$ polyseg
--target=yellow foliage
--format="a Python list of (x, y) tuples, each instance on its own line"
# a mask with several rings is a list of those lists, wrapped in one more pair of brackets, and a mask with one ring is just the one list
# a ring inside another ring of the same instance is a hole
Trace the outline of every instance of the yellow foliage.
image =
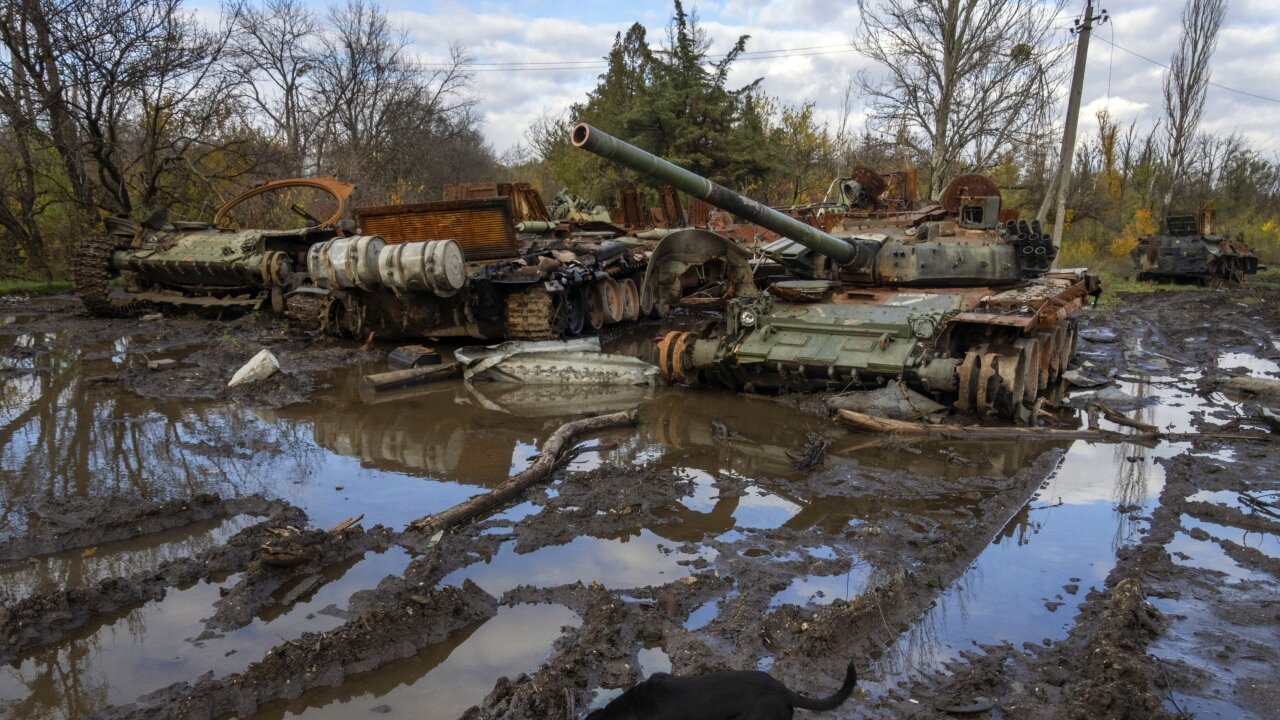
[(1141, 208), (1135, 211), (1133, 216), (1120, 233), (1112, 242), (1108, 249), (1109, 253), (1113, 258), (1120, 259), (1126, 258), (1137, 245), (1140, 237), (1152, 235), (1157, 231), (1158, 227), (1151, 209)]

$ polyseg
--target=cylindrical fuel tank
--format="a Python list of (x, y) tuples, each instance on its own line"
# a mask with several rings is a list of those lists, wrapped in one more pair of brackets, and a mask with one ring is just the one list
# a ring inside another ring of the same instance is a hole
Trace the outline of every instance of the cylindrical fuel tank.
[(308, 253), (307, 261), (308, 271), (316, 285), (321, 288), (352, 289), (367, 289), (379, 284), (378, 260), (379, 254), (387, 242), (380, 236), (350, 236), (331, 240), (312, 246)]
[(379, 253), (377, 267), (382, 283), (388, 288), (398, 292), (427, 292), (442, 297), (450, 297), (462, 289), (466, 280), (464, 257), (459, 245), (451, 239), (401, 243), (384, 246)]

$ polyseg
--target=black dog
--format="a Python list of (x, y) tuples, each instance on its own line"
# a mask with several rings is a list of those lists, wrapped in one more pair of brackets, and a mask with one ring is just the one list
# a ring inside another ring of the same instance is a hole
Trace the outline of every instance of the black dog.
[(819, 712), (836, 708), (849, 697), (857, 682), (856, 671), (851, 661), (842, 687), (834, 695), (821, 699), (813, 699), (797, 694), (765, 672), (749, 671), (729, 671), (691, 677), (677, 677), (663, 673), (654, 674), (613, 700), (605, 707), (589, 714), (585, 720), (791, 720), (795, 707)]

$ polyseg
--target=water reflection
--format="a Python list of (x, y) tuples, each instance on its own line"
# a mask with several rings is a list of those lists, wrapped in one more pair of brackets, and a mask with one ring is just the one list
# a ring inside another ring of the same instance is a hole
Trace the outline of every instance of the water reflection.
[(130, 576), (142, 570), (157, 568), (166, 561), (181, 557), (193, 557), (205, 550), (222, 544), (230, 537), (260, 519), (245, 515), (231, 518), (213, 519), (192, 523), (183, 527), (98, 546), (93, 554), (87, 557), (78, 549), (54, 555), (0, 565), (0, 597), (18, 598), (59, 589), (73, 589), (91, 586), (106, 578)]
[(425, 649), (412, 657), (355, 677), (338, 688), (315, 691), (290, 704), (278, 703), (266, 708), (256, 716), (260, 720), (276, 720), (280, 718), (347, 718), (370, 715), (397, 718), (454, 718), (482, 700), (492, 689), (498, 678), (535, 670), (550, 653), (554, 642), (566, 626), (576, 626), (581, 622), (577, 615), (563, 606), (522, 604), (511, 607), (501, 607), (492, 619), (453, 633), (446, 641)]
[(323, 632), (341, 625), (351, 593), (375, 586), (384, 576), (401, 573), (410, 560), (404, 551), (395, 549), (382, 553), (370, 553), (363, 558), (324, 569), (324, 584), (292, 605), (271, 607), (249, 625), (228, 633), (193, 641), (204, 629), (204, 622), (224, 592), (240, 578), (236, 575), (223, 582), (200, 582), (190, 588), (171, 590), (163, 598), (112, 616), (101, 616), (60, 645), (38, 649), (0, 671), (0, 708), (8, 718), (78, 718), (114, 705), (130, 703), (142, 695), (180, 681), (191, 681), (207, 672), (218, 678), (241, 670), (282, 641), (295, 639), (305, 632)]
[(266, 425), (232, 405), (145, 400), (119, 391), (112, 385), (89, 382), (101, 363), (81, 362), (81, 349), (57, 349), (35, 356), (35, 373), (0, 380), (0, 535), (25, 527), (25, 505), (36, 498), (125, 495), (154, 500), (191, 496), (198, 493), (246, 494), (275, 488), (272, 478), (307, 472), (315, 459), (309, 443), (299, 441), (295, 425)]

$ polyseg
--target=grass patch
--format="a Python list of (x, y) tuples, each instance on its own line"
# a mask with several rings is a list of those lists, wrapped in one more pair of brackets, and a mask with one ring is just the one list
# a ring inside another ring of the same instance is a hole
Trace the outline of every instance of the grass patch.
[(0, 279), (0, 296), (19, 295), (49, 295), (69, 291), (72, 287), (72, 282), (64, 280), (54, 280), (50, 281), (40, 280), (8, 279)]

